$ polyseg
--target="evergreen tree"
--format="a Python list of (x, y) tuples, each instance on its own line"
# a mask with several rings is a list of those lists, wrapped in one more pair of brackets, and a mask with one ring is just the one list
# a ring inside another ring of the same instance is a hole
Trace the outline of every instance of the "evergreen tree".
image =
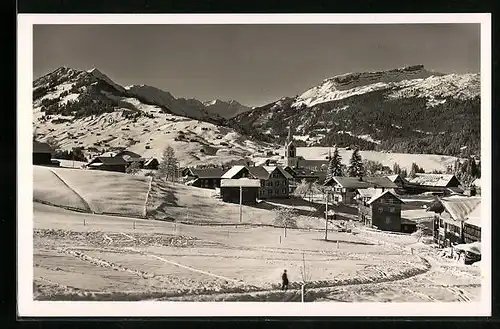
[(164, 151), (162, 156), (162, 160), (157, 171), (160, 176), (168, 180), (174, 181), (177, 177), (178, 165), (178, 161), (175, 155), (175, 151), (171, 146), (167, 146)]
[(412, 178), (416, 177), (416, 174), (419, 173), (425, 173), (425, 170), (417, 165), (415, 162), (413, 162), (411, 168), (409, 177), (410, 176)]
[(359, 177), (360, 179), (364, 176), (365, 172), (361, 155), (359, 153), (359, 149), (355, 149), (350, 160), (350, 163), (348, 169), (348, 173), (349, 177)]
[(329, 162), (329, 167), (328, 165), (326, 180), (328, 180), (334, 176), (341, 176), (343, 175), (342, 168), (341, 157), (339, 154), (338, 149), (336, 146), (334, 152)]
[(393, 170), (392, 168), (394, 174), (400, 175), (402, 170), (401, 169), (401, 168), (398, 163), (394, 163), (393, 168)]

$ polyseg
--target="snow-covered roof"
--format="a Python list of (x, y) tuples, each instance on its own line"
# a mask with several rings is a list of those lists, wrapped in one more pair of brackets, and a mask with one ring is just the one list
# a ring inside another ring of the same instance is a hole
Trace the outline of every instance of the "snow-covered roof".
[(380, 190), (373, 188), (369, 188), (365, 189), (358, 189), (357, 192), (361, 197), (370, 197), (370, 198), (376, 195), (381, 193)]
[(361, 181), (358, 177), (348, 177), (334, 176), (329, 180), (325, 182), (325, 185), (333, 185), (330, 183), (335, 183), (339, 185), (344, 188), (359, 189), (364, 189), (373, 187), (394, 188), (399, 187), (395, 183), (391, 182), (387, 177), (363, 177)]
[(251, 166), (247, 168), (252, 176), (255, 178), (267, 180), (269, 177), (270, 173), (262, 166)]
[(281, 167), (279, 166), (264, 166), (264, 169), (270, 174), (276, 170), (278, 170), (288, 179), (293, 179), (293, 177), (286, 171)]
[(246, 168), (245, 166), (241, 165), (235, 165), (221, 176), (222, 179), (230, 179), (232, 178), (243, 169)]
[(481, 255), (481, 243), (476, 241), (477, 242), (475, 242), (468, 244), (461, 244), (454, 246), (454, 249), (462, 250), (474, 253), (480, 255)]
[(260, 180), (256, 179), (242, 178), (238, 179), (222, 179), (221, 182), (221, 187), (256, 187), (260, 187)]
[(443, 206), (453, 220), (458, 221), (464, 221), (470, 218), (472, 213), (473, 218), (479, 218), (480, 216), (481, 197), (455, 197), (453, 198), (441, 198), (440, 200)]
[(442, 187), (446, 187), (454, 177), (456, 180), (456, 177), (452, 174), (427, 174), (419, 173), (414, 177), (408, 177), (407, 180), (409, 183), (414, 184), (426, 186)]
[(381, 193), (378, 193), (371, 198), (367, 203), (369, 205), (378, 199), (387, 194), (390, 194), (400, 201), (402, 203), (404, 203), (395, 193), (389, 190), (387, 190)]

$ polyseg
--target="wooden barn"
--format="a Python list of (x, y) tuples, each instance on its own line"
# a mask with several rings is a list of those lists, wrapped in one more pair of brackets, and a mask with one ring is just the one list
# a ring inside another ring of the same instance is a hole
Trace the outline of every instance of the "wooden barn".
[(196, 168), (185, 168), (181, 173), (185, 180), (187, 184), (193, 186), (202, 188), (213, 189), (221, 187), (221, 178), (225, 171), (221, 168), (202, 168), (204, 169)]
[(404, 202), (390, 190), (386, 190), (385, 192), (379, 192), (372, 196), (368, 201), (359, 204), (360, 216), (364, 224), (371, 227), (375, 227), (381, 230), (388, 231), (401, 232), (401, 206)]
[(438, 210), (439, 216), (436, 216), (434, 223), (434, 239), (437, 244), (442, 247), (447, 247), (456, 244), (469, 243), (481, 240), (481, 197), (463, 197), (455, 197), (439, 198), (442, 208)]
[(33, 165), (57, 166), (59, 166), (59, 161), (55, 160), (52, 160), (52, 155), (54, 154), (54, 150), (50, 146), (49, 144), (41, 142), (33, 141), (32, 160)]
[(452, 174), (433, 174), (419, 173), (412, 177), (407, 177), (404, 183), (403, 187), (406, 193), (413, 194), (417, 194), (429, 192), (437, 195), (441, 195), (446, 196), (454, 194), (459, 194), (463, 193), (463, 189), (461, 188), (461, 184), (457, 178)]
[(244, 178), (237, 179), (222, 179), (221, 184), (220, 191), (221, 197), (224, 202), (235, 203), (240, 204), (240, 196), (241, 198), (241, 203), (245, 205), (249, 205), (256, 204), (259, 192), (260, 184), (260, 180), (256, 179)]
[(109, 171), (121, 172), (125, 173), (128, 163), (121, 157), (116, 156), (114, 157), (110, 157), (98, 156), (92, 160), (87, 164), (87, 168), (89, 169)]

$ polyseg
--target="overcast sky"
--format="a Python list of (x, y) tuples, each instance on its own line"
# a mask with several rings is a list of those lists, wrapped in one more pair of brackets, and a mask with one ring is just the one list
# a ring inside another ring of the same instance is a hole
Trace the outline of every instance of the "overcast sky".
[(381, 70), (422, 63), (430, 70), (453, 73), (480, 72), (480, 24), (450, 24), (374, 25), (360, 24), (355, 25), (35, 25), (33, 32), (33, 73), (36, 78), (63, 66), (86, 70), (96, 67), (116, 82), (124, 86), (135, 84), (151, 85), (170, 92), (176, 97), (196, 98), (203, 101), (219, 98), (223, 100), (233, 99), (250, 106), (262, 105), (286, 96), (294, 96), (320, 83), (323, 79), (344, 73)]

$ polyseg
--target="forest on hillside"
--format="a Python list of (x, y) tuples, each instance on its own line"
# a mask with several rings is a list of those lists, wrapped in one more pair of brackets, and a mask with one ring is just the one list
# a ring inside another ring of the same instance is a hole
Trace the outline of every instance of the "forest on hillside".
[[(326, 135), (313, 146), (321, 146), (336, 145), (340, 147), (357, 147), (364, 150), (382, 150), (409, 153), (427, 153), (460, 156), (480, 155), (480, 97), (466, 100), (459, 100), (449, 97), (431, 106), (427, 105), (429, 99), (416, 97), (406, 98), (389, 98), (386, 91), (375, 91), (367, 94), (353, 96), (345, 99), (324, 103), (311, 107), (292, 108), (288, 104), (283, 107), (272, 104), (242, 114), (234, 118), (230, 124), (235, 128), (256, 138), (267, 141), (276, 140), (275, 136), (266, 135), (262, 132), (270, 130), (273, 135), (279, 135), (278, 141), (283, 143), (287, 135), (287, 129), (289, 125), (296, 128), (295, 134), (312, 136), (321, 134)], [(373, 140), (380, 141), (380, 145), (356, 136), (369, 135)]]

